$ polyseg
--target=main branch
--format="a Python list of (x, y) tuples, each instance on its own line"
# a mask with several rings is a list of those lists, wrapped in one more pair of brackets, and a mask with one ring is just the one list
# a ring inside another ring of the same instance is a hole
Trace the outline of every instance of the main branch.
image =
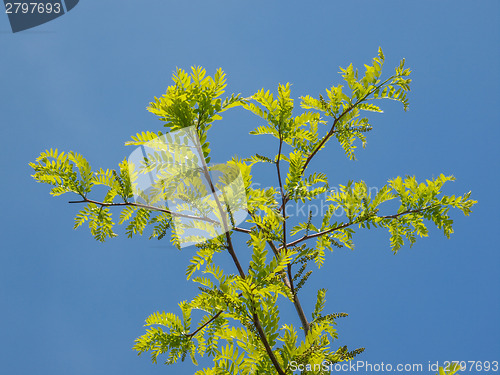
[[(209, 184), (213, 196), (216, 202), (222, 220), (228, 247), (228, 251), (231, 256), (242, 279), (246, 278), (245, 272), (243, 270), (234, 249), (229, 231), (229, 226), (214, 186), (213, 185), (201, 146), (198, 140), (195, 140), (195, 142), (200, 159), (202, 162), (202, 168), (205, 178)], [(256, 328), (260, 338), (270, 359), (279, 375), (286, 375), (276, 357), (268, 341), (259, 319), (256, 313), (253, 313), (252, 318), (254, 325)], [(197, 129), (198, 128), (203, 114), (199, 114)]]

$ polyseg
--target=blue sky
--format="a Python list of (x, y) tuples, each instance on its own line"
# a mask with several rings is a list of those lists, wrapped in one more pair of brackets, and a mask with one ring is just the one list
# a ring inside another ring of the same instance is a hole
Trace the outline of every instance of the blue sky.
[[(381, 103), (386, 113), (372, 117), (375, 129), (369, 134), (367, 149), (359, 151), (357, 162), (349, 162), (332, 142), (311, 168), (326, 168), (332, 184), (342, 184), (351, 179), (364, 179), (369, 186), (379, 186), (396, 175), (415, 175), (422, 180), (442, 173), (455, 175), (458, 180), (444, 189), (448, 194), (461, 194), (471, 190), (478, 203), (468, 218), (454, 211), (455, 233), (449, 241), (438, 231), (393, 255), (389, 249), (387, 232), (357, 232), (355, 251), (341, 249), (327, 255), (326, 267), (314, 273), (302, 296), (303, 306), (310, 315), (317, 287), (328, 287), (326, 311), (350, 313), (339, 324), (339, 345), (367, 348), (358, 359), (374, 363), (423, 363), (450, 360), (500, 361), (500, 291), (498, 231), (499, 137), (500, 2), (494, 1), (378, 1), (242, 2), (220, 1), (82, 1), (71, 12), (49, 23), (12, 35), (6, 14), (0, 18), (1, 123), (4, 142), (1, 148), (2, 196), (0, 271), (0, 349), (0, 369), (10, 374), (193, 374), (190, 363), (171, 368), (152, 364), (147, 356), (138, 357), (131, 349), (134, 339), (145, 331), (142, 325), (148, 315), (158, 310), (177, 311), (177, 302), (193, 297), (196, 288), (185, 280), (184, 271), (193, 249), (174, 250), (167, 242), (122, 236), (102, 244), (96, 242), (86, 229), (72, 230), (76, 206), (67, 204), (71, 197), (52, 198), (46, 186), (34, 183), (28, 163), (49, 147), (76, 151), (85, 155), (94, 167), (114, 167), (132, 151), (122, 144), (138, 131), (159, 130), (162, 124), (144, 109), (150, 100), (163, 94), (176, 67), (204, 66), (211, 74), (220, 66), (228, 74), (228, 91), (249, 96), (262, 87), (273, 90), (280, 83), (292, 82), (292, 96), (317, 95), (340, 81), (339, 66), (368, 64), (381, 45), (386, 56), (385, 74), (390, 74), (403, 56), (414, 72), (409, 112), (405, 113), (398, 103)], [(270, 154), (276, 145), (270, 140), (247, 135), (259, 120), (237, 109), (211, 130), (212, 161), (223, 162), (236, 154), (245, 157), (256, 151)], [(263, 184), (275, 177), (264, 169), (258, 173)], [(240, 253), (247, 251), (240, 240)]]

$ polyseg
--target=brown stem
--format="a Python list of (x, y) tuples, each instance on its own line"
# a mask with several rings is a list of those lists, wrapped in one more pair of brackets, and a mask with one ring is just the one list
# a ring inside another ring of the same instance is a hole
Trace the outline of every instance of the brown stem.
[[(243, 270), (236, 254), (232, 243), (228, 225), (226, 218), (222, 209), (222, 206), (218, 198), (211, 180), (200, 143), (196, 139), (195, 141), (199, 156), (202, 161), (203, 171), (204, 175), (210, 186), (213, 195), (219, 210), (223, 225), (228, 246), (228, 250), (235, 264), (242, 279), (246, 278), (245, 272)], [(252, 318), (252, 319), (259, 335), (259, 337), (264, 346), (269, 357), (279, 375), (286, 375), (274, 354), (272, 349), (270, 346), (264, 331), (260, 323), (258, 316), (254, 312)], [(201, 114), (198, 120), (198, 125), (201, 120)]]
[[(293, 303), (302, 325), (306, 337), (309, 330), (310, 325), (300, 303), (297, 293), (293, 293)], [(282, 277), (284, 283), (290, 290), (292, 289), (290, 280), (290, 276), (284, 273)], [(278, 257), (279, 251), (276, 247), (272, 241), (267, 241), (276, 256)]]

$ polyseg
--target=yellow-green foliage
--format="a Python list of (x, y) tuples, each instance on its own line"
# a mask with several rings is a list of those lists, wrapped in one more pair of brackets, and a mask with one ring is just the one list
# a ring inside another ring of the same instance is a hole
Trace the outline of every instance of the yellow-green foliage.
[[(349, 159), (354, 159), (358, 141), (365, 147), (367, 132), (373, 129), (366, 113), (382, 111), (378, 104), (381, 99), (397, 100), (407, 111), (410, 73), (402, 61), (392, 76), (381, 80), (384, 57), (381, 48), (371, 65), (366, 65), (363, 77), (351, 65), (340, 71), (345, 84), (333, 86), (317, 97), (306, 95), (298, 100), (303, 113), (296, 114), (290, 84), (279, 84), (276, 94), (264, 88), (246, 99), (234, 94), (222, 99), (227, 79), (220, 68), (212, 78), (200, 67), (194, 67), (190, 74), (179, 68), (173, 76), (174, 82), (162, 97), (154, 99), (147, 109), (159, 117), (168, 132), (195, 126), (202, 150), (197, 156), (205, 167), (210, 160), (208, 130), (221, 118), (221, 113), (233, 107), (241, 107), (257, 115), (259, 124), (250, 134), (273, 136), (277, 141), (276, 153), (265, 155), (256, 154), (243, 159), (236, 157), (229, 163), (241, 171), (246, 193), (248, 217), (242, 227), (234, 227), (232, 231), (199, 244), (186, 270), (186, 277), (199, 285), (199, 294), (179, 304), (180, 314), (156, 312), (146, 320), (146, 333), (137, 339), (134, 348), (139, 353), (150, 353), (154, 363), (160, 358), (169, 365), (189, 357), (195, 365), (199, 357), (213, 358), (213, 367), (198, 370), (195, 374), (292, 374), (289, 363), (308, 364), (332, 363), (349, 360), (362, 352), (363, 348), (352, 350), (334, 343), (338, 338), (334, 320), (348, 315), (344, 313), (325, 313), (326, 289), (319, 289), (315, 306), (302, 309), (298, 296), (313, 271), (307, 267), (314, 262), (319, 269), (327, 259), (324, 251), (340, 247), (354, 248), (353, 235), (356, 229), (386, 228), (390, 234), (390, 248), (396, 253), (407, 241), (411, 246), (417, 238), (428, 235), (427, 225), (432, 222), (448, 237), (453, 233), (450, 209), (458, 209), (468, 216), (475, 201), (468, 194), (447, 196), (441, 191), (444, 184), (455, 179), (444, 175), (420, 183), (412, 176), (392, 178), (372, 196), (364, 181), (350, 181), (332, 190), (325, 172), (307, 172), (308, 164), (335, 139)], [(31, 164), (35, 181), (52, 185), (51, 195), (74, 193), (85, 206), (76, 214), (75, 228), (87, 222), (93, 236), (100, 241), (116, 236), (111, 212), (115, 207), (121, 209), (118, 224), (125, 224), (128, 237), (150, 231), (150, 238), (162, 239), (170, 232), (173, 245), (179, 245), (178, 234), (172, 230), (174, 213), (165, 208), (133, 202), (133, 188), (138, 166), (129, 166), (125, 159), (116, 170), (93, 170), (83, 156), (73, 152), (66, 153), (51, 149), (44, 152)], [(310, 211), (307, 218), (291, 225), (285, 207), (302, 202), (316, 200), (326, 193), (327, 211), (317, 218)], [(277, 171), (280, 188), (256, 188), (252, 183), (252, 166), (262, 162)], [(280, 308), (294, 308), (300, 316), (303, 332), (299, 333), (297, 327), (280, 319)], [(218, 253), (228, 251), (240, 271), (234, 275), (216, 263)], [(164, 133), (147, 131), (134, 135), (128, 145), (140, 146), (161, 137)], [(236, 249), (230, 240), (233, 235), (247, 238), (248, 249)], [(239, 265), (238, 252), (249, 252), (252, 258), (247, 266)], [(102, 199), (90, 198), (97, 184), (107, 189)], [(166, 168), (153, 160), (148, 166), (152, 171)], [(198, 323), (191, 318), (193, 309), (204, 315)], [(345, 219), (332, 220), (337, 210), (344, 210)], [(395, 212), (390, 210), (393, 205), (395, 201), (399, 207)]]

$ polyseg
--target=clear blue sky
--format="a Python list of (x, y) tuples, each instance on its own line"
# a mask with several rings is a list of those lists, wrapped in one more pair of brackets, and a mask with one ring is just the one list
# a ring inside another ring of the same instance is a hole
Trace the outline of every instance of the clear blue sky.
[[(0, 272), (0, 372), (7, 374), (95, 375), (126, 374), (193, 374), (190, 363), (175, 367), (151, 364), (148, 356), (137, 357), (131, 349), (134, 339), (143, 333), (143, 320), (155, 310), (177, 311), (177, 302), (194, 296), (195, 288), (185, 280), (184, 271), (193, 248), (177, 251), (166, 242), (120, 237), (102, 244), (96, 242), (86, 229), (72, 230), (76, 206), (67, 204), (71, 197), (51, 198), (47, 186), (34, 183), (28, 163), (49, 147), (82, 152), (94, 167), (114, 167), (131, 151), (122, 144), (135, 132), (160, 129), (161, 123), (144, 109), (153, 96), (162, 95), (175, 68), (202, 65), (212, 73), (221, 66), (229, 76), (228, 92), (240, 92), (247, 97), (262, 87), (274, 89), (278, 83), (292, 82), (294, 96), (321, 94), (327, 86), (340, 83), (338, 66), (367, 64), (382, 45), (387, 59), (385, 72), (389, 75), (402, 56), (414, 72), (409, 112), (405, 113), (398, 103), (382, 103), (386, 113), (372, 117), (375, 128), (355, 163), (347, 161), (332, 142), (312, 168), (326, 168), (332, 184), (341, 184), (350, 179), (363, 179), (371, 186), (379, 186), (392, 177), (408, 174), (424, 179), (443, 173), (456, 175), (457, 181), (446, 188), (448, 194), (460, 194), (470, 190), (479, 202), (470, 218), (454, 212), (455, 232), (448, 241), (436, 230), (431, 230), (431, 236), (394, 256), (389, 249), (387, 232), (359, 232), (355, 238), (357, 247), (354, 252), (342, 249), (327, 255), (327, 266), (314, 274), (301, 299), (309, 315), (314, 296), (306, 294), (322, 286), (328, 287), (327, 311), (350, 313), (349, 317), (339, 321), (339, 345), (367, 348), (358, 359), (376, 363), (424, 363), (449, 360), (500, 360), (500, 260), (498, 240), (499, 130), (500, 3), (496, 1), (351, 1), (347, 2), (327, 1), (83, 1), (69, 13), (49, 23), (12, 35), (6, 14), (0, 17), (0, 101), (2, 193)], [(224, 162), (235, 154), (247, 156), (254, 150), (265, 152), (273, 143), (247, 134), (259, 121), (238, 110), (210, 131), (214, 162)], [(273, 175), (261, 172), (262, 183)], [(247, 252), (241, 241), (239, 252)]]

